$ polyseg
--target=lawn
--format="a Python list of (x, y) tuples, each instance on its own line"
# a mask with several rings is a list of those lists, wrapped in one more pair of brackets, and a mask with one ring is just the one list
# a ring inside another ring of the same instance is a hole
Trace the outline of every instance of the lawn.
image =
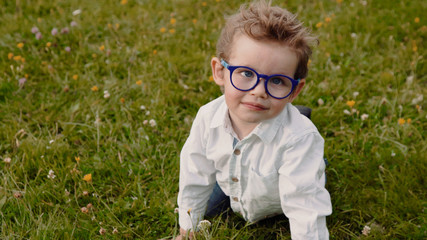
[[(179, 154), (199, 107), (222, 94), (212, 80), (209, 64), (226, 15), (233, 14), (244, 1), (211, 0), (207, 1), (185, 0), (107, 0), (103, 1), (63, 0), (4, 0), (0, 5), (0, 239), (148, 239), (171, 238), (178, 233), (176, 203), (178, 188)], [(426, 113), (427, 75), (426, 51), (427, 29), (427, 1), (334, 0), (290, 1), (272, 1), (297, 14), (299, 18), (320, 40), (311, 57), (306, 87), (294, 103), (313, 108), (312, 120), (325, 139), (325, 155), (328, 159), (327, 186), (332, 198), (333, 214), (327, 218), (331, 239), (422, 239), (427, 237), (427, 202), (426, 189), (427, 157), (427, 117)], [(248, 225), (236, 215), (211, 219), (212, 226), (196, 239), (290, 239), (288, 220), (282, 217)]]

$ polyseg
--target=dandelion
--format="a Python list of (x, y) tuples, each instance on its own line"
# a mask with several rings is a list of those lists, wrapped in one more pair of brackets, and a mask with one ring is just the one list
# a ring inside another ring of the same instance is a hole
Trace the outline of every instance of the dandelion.
[(79, 156), (75, 156), (75, 160), (78, 164), (79, 163), (81, 159), (80, 158)]
[(318, 101), (317, 101), (319, 106), (324, 105), (324, 100), (320, 98), (319, 97)]
[(65, 27), (61, 29), (61, 34), (68, 34), (69, 32), (69, 28), (67, 27)]
[[(100, 235), (105, 235), (106, 234), (106, 230), (105, 229), (101, 227), (99, 231)], [(122, 2), (124, 1), (126, 0), (122, 0)]]
[(346, 109), (342, 112), (347, 115), (351, 115), (350, 111)]
[(112, 232), (112, 234), (117, 234), (118, 232), (117, 228), (114, 228)]
[(415, 39), (413, 42), (412, 40), (412, 48), (413, 52), (417, 52), (417, 47)]
[(38, 40), (42, 39), (42, 34), (39, 32), (37, 32), (35, 36), (36, 40)]
[(211, 223), (207, 220), (204, 220), (200, 221), (198, 225), (198, 229), (205, 230), (211, 226)]
[(316, 28), (318, 28), (322, 27), (323, 23), (324, 22), (319, 22), (316, 24)]
[(94, 92), (95, 92), (99, 90), (97, 86), (95, 85), (90, 89)]
[(76, 27), (77, 26), (77, 22), (73, 21), (71, 22), (70, 23), (71, 28), (72, 27)]
[(104, 92), (104, 98), (106, 99), (110, 97), (110, 93), (106, 90)]
[(8, 53), (8, 58), (9, 60), (13, 58), (14, 54), (12, 53)]
[(17, 44), (17, 47), (21, 49), (22, 48), (24, 47), (24, 43), (21, 42)]
[(115, 24), (115, 28), (117, 31), (120, 26), (120, 24), (118, 23)]
[(175, 18), (171, 18), (170, 20), (170, 24), (175, 25), (176, 23), (176, 19)]
[(142, 84), (142, 80), (140, 80), (136, 81), (136, 83), (137, 85), (141, 85)]
[(99, 48), (100, 51), (104, 51), (105, 50), (105, 46), (103, 45), (102, 44)]
[(331, 17), (327, 17), (324, 19), (326, 23), (332, 22), (330, 21), (332, 20)]
[(343, 0), (337, 0), (335, 1), (339, 4), (341, 4)]
[(362, 229), (362, 234), (366, 236), (368, 236), (370, 234), (371, 228), (368, 226), (364, 226), (363, 231)]
[(191, 212), (192, 208), (191, 208), (187, 210), (187, 214), (190, 214)]
[(369, 116), (368, 114), (362, 114), (361, 117), (362, 122), (363, 121), (367, 119)]
[(83, 180), (87, 182), (91, 182), (92, 180), (92, 174), (90, 173), (85, 175), (84, 174)]
[(194, 19), (192, 20), (193, 24), (196, 24), (198, 20), (196, 19)]
[(351, 108), (355, 105), (355, 101), (353, 100), (349, 100), (351, 101), (347, 101), (346, 104)]
[(207, 6), (207, 2), (202, 2), (202, 6)]
[(401, 118), (398, 119), (398, 124), (401, 125), (402, 125), (406, 122), (405, 119)]
[(51, 30), (51, 34), (54, 36), (58, 34), (58, 29), (57, 28), (54, 28)]
[(97, 54), (93, 53), (92, 56), (94, 58), (98, 57), (97, 56)]
[(125, 101), (126, 100), (122, 97), (121, 99), (120, 97), (120, 102), (123, 104)]
[(157, 54), (157, 50), (153, 50), (153, 55), (156, 55)]
[(414, 20), (415, 23), (419, 23), (420, 22), (420, 18), (418, 17), (417, 16)]
[(11, 158), (9, 157), (7, 157), (2, 160), (7, 164), (9, 164), (11, 162)]
[(72, 51), (71, 50), (71, 49), (68, 45), (66, 48), (65, 46), (65, 51), (68, 52)]
[(127, 4), (128, 1), (126, 0), (121, 0), (120, 4), (123, 5)]
[(47, 176), (49, 179), (54, 179), (56, 177), (53, 170), (49, 170), (49, 172)]
[(51, 47), (51, 42), (47, 42), (46, 45), (46, 47)]
[(87, 214), (89, 211), (87, 207), (82, 207), (81, 210), (81, 212)]
[(155, 127), (157, 125), (155, 120), (153, 119), (152, 118), (149, 122), (149, 123), (151, 127)]
[(412, 120), (413, 119), (409, 118), (405, 121), (409, 124), (411, 124)]
[(170, 28), (169, 33), (173, 34), (177, 31), (175, 29), (171, 29)]
[(72, 76), (73, 80), (77, 80), (78, 79), (78, 75), (76, 74), (75, 74)]
[(160, 28), (160, 32), (163, 33), (167, 32), (166, 31), (166, 29), (167, 28), (164, 27)]
[(74, 16), (81, 14), (81, 10), (79, 9), (78, 9), (72, 12), (73, 17)]

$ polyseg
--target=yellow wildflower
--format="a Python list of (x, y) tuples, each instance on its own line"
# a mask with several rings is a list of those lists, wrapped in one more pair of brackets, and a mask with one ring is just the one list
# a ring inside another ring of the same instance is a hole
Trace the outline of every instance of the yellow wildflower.
[(417, 16), (414, 20), (415, 23), (419, 23), (420, 22), (420, 18), (418, 17)]
[(105, 50), (105, 46), (103, 45), (102, 44), (99, 48), (100, 51), (104, 51)]
[(112, 28), (112, 24), (110, 22), (109, 24), (108, 22), (107, 27), (111, 29)]
[(24, 77), (28, 79), (29, 75), (27, 74), (25, 74)]
[(8, 53), (8, 58), (9, 60), (13, 58), (14, 54), (12, 53)]
[(175, 25), (176, 23), (176, 19), (175, 18), (171, 18), (170, 20), (170, 24)]
[(21, 42), (17, 44), (17, 47), (21, 49), (22, 48), (24, 47), (24, 43)]
[(120, 98), (120, 102), (123, 103), (125, 102), (125, 100), (122, 96), (122, 98)]
[(12, 58), (16, 61), (20, 61), (22, 57), (19, 55), (15, 56)]
[(21, 62), (24, 63), (25, 63), (25, 58), (21, 58)]
[(51, 47), (51, 42), (47, 42), (46, 45), (46, 47)]
[(170, 28), (169, 33), (174, 34), (175, 33), (175, 29), (171, 29)]
[(97, 54), (93, 53), (92, 56), (94, 58), (98, 57), (97, 56)]
[(137, 85), (141, 85), (142, 84), (142, 80), (140, 80), (136, 81), (136, 83)]
[(319, 22), (316, 24), (316, 28), (318, 28), (322, 27), (323, 23), (324, 22)]
[(197, 23), (197, 19), (193, 19), (192, 21), (194, 25), (195, 24)]
[(307, 67), (308, 66), (311, 64), (312, 60), (310, 58), (307, 63)]
[(211, 82), (215, 80), (214, 79), (213, 76), (210, 76), (209, 78), (209, 82), (210, 80)]
[(91, 90), (94, 91), (94, 92), (99, 90), (97, 86), (96, 85), (92, 87)]
[(339, 4), (342, 3), (343, 0), (337, 0), (335, 1)]
[(413, 119), (409, 118), (405, 121), (409, 124), (413, 121), (411, 120)]
[(326, 23), (332, 22), (330, 21), (332, 20), (331, 17), (326, 17), (325, 20)]
[(413, 42), (412, 40), (412, 49), (415, 53), (417, 51), (417, 47), (415, 39)]
[(78, 75), (76, 74), (72, 76), (73, 80), (77, 80), (78, 79)]
[(353, 100), (349, 100), (351, 101), (347, 101), (346, 104), (351, 108), (355, 105), (355, 101)]
[(153, 55), (156, 55), (157, 54), (157, 50), (153, 50)]
[(167, 32), (166, 31), (166, 29), (167, 28), (164, 27), (160, 28), (160, 32), (163, 33)]
[(405, 119), (401, 118), (398, 119), (398, 124), (401, 125), (402, 125), (406, 122)]
[(91, 173), (84, 175), (83, 180), (87, 182), (91, 182), (92, 181), (92, 177)]
[(117, 30), (120, 26), (120, 24), (118, 23), (115, 24), (115, 29)]
[(80, 158), (81, 157), (77, 156), (76, 155), (75, 160), (78, 164), (80, 162)]
[(126, 0), (121, 0), (120, 4), (123, 5), (127, 4), (128, 1)]
[(207, 6), (207, 2), (202, 2), (202, 6)]

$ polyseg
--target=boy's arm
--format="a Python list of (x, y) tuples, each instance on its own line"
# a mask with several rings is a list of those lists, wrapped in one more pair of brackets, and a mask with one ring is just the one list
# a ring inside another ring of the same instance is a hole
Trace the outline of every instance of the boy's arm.
[(282, 208), (285, 214), (289, 219), (292, 239), (329, 239), (329, 234), (326, 225), (326, 216), (331, 214), (332, 208), (329, 194), (325, 187), (325, 164), (323, 158), (324, 141), (320, 134), (314, 132), (306, 134), (302, 137), (296, 140), (292, 146), (284, 152), (283, 161), (279, 171), (279, 185)]
[(204, 214), (206, 210), (207, 202), (213, 189), (215, 182), (215, 170), (214, 163), (206, 158), (205, 146), (206, 142), (205, 130), (208, 128), (206, 121), (203, 120), (202, 110), (199, 111), (195, 119), (189, 136), (181, 151), (180, 160), (180, 169), (179, 192), (178, 196), (179, 218), (180, 227), (184, 230), (191, 230), (195, 231), (199, 222), (203, 219)]

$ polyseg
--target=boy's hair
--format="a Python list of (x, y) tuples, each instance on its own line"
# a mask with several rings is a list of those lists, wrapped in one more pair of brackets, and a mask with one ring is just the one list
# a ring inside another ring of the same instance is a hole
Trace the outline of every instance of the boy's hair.
[(294, 50), (298, 58), (298, 63), (294, 78), (297, 79), (302, 79), (306, 77), (308, 72), (307, 64), (312, 51), (310, 46), (318, 42), (316, 38), (310, 34), (309, 30), (301, 25), (303, 24), (297, 20), (295, 15), (284, 9), (279, 7), (272, 7), (270, 2), (262, 0), (253, 3), (248, 6), (244, 4), (240, 8), (239, 13), (233, 15), (228, 18), (225, 26), (222, 31), (217, 44), (217, 58), (228, 60), (233, 42), (234, 36), (241, 33), (245, 34), (255, 40), (270, 40), (282, 43)]

